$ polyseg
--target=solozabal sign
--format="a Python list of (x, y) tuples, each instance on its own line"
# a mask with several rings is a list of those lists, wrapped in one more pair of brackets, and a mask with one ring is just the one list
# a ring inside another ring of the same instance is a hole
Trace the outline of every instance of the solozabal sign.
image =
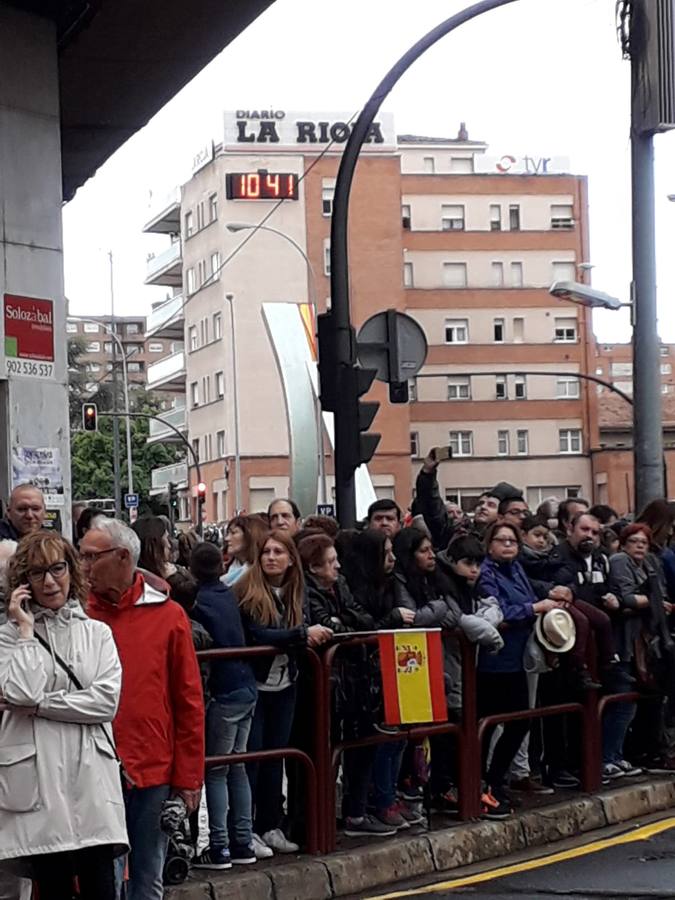
[(54, 375), (54, 348), (53, 301), (49, 299), (4, 294), (4, 341), (6, 372), (7, 377), (23, 377), (49, 379)]

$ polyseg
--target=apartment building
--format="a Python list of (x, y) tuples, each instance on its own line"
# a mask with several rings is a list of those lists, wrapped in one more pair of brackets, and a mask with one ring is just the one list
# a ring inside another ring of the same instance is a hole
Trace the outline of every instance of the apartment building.
[[(112, 333), (116, 334), (127, 360), (127, 371), (130, 387), (145, 387), (147, 366), (153, 361), (163, 357), (167, 353), (168, 343), (162, 340), (146, 340), (146, 320), (145, 316), (127, 317), (89, 316), (86, 321), (76, 318), (68, 318), (66, 324), (67, 337), (80, 339), (84, 350), (79, 358), (88, 375), (87, 390), (94, 392), (101, 383), (108, 383), (112, 380), (113, 358), (113, 342)], [(116, 359), (120, 361), (120, 348), (119, 343), (116, 347)]]
[[(373, 427), (383, 438), (369, 468), (376, 493), (408, 506), (421, 458), (432, 445), (451, 445), (454, 458), (438, 470), (443, 495), (468, 507), (483, 489), (504, 478), (522, 487), (533, 505), (548, 495), (589, 495), (592, 489), (590, 448), (594, 443), (596, 392), (575, 376), (588, 373), (593, 365), (589, 312), (551, 297), (547, 290), (553, 280), (579, 280), (578, 265), (589, 260), (586, 178), (566, 174), (569, 167), (554, 159), (488, 157), (486, 144), (471, 140), (463, 127), (456, 138), (396, 137), (391, 118), (383, 114), (375, 124), (360, 159), (350, 202), (350, 279), (353, 322), (357, 328), (372, 314), (390, 307), (413, 316), (424, 328), (430, 348), (425, 366), (411, 386), (410, 404), (390, 406), (383, 385), (375, 384), (371, 396), (382, 403)], [(348, 133), (347, 118), (336, 114), (241, 110), (226, 114), (223, 140), (197, 154), (192, 178), (152, 212), (145, 230), (172, 236), (168, 251), (150, 260), (147, 283), (167, 285), (175, 293), (148, 318), (147, 336), (172, 342), (173, 352), (148, 368), (148, 386), (154, 390), (182, 390), (186, 402), (175, 413), (200, 460), (201, 478), (207, 485), (206, 518), (217, 521), (232, 515), (236, 444), (238, 440), (244, 509), (256, 510), (288, 492), (288, 435), (281, 384), (261, 314), (263, 302), (314, 303), (320, 312), (330, 305), (330, 215), (341, 149)], [(181, 471), (195, 513), (196, 472)], [(234, 418), (233, 337), (237, 353), (236, 390), (240, 421)], [(155, 491), (177, 478), (161, 472), (152, 477)]]
[[(634, 487), (633, 452), (633, 413), (631, 403), (609, 388), (599, 385), (595, 388), (598, 396), (598, 445), (592, 449), (592, 460), (594, 489), (597, 502), (607, 503), (621, 512), (633, 511)], [(675, 486), (675, 345), (662, 343), (658, 347), (660, 360), (664, 445), (664, 458), (667, 483), (667, 495), (672, 497)], [(633, 356), (631, 343), (603, 344), (598, 343), (595, 348), (595, 375), (632, 399), (633, 391)]]

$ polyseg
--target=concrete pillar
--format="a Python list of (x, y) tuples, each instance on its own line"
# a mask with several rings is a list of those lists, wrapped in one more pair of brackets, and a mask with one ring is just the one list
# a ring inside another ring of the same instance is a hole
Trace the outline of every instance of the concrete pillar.
[(12, 485), (12, 459), (16, 448), (51, 448), (59, 452), (65, 493), (60, 510), (64, 534), (70, 535), (70, 467), (64, 291), (61, 205), (62, 201), (59, 102), (56, 35), (54, 25), (46, 19), (13, 9), (0, 0), (0, 333), (0, 494), (4, 501)]

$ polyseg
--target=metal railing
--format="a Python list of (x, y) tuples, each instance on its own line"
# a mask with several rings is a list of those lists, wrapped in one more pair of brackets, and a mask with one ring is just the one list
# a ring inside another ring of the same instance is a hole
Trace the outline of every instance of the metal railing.
[[(303, 713), (312, 716), (312, 752), (289, 746), (268, 751), (259, 751), (206, 758), (205, 766), (292, 758), (303, 766), (307, 778), (305, 804), (307, 830), (306, 849), (308, 853), (329, 853), (335, 850), (337, 837), (336, 774), (342, 754), (351, 750), (396, 741), (419, 741), (439, 734), (454, 734), (457, 743), (459, 820), (479, 818), (482, 775), (482, 743), (487, 731), (496, 725), (519, 720), (535, 720), (564, 715), (579, 716), (581, 727), (581, 788), (589, 794), (599, 789), (601, 782), (602, 752), (601, 730), (602, 716), (607, 706), (619, 702), (631, 702), (651, 698), (635, 691), (599, 697), (597, 691), (585, 691), (582, 702), (567, 702), (478, 718), (476, 648), (461, 631), (444, 632), (458, 640), (461, 654), (462, 688), (462, 705), (460, 721), (402, 726), (394, 733), (375, 732), (364, 738), (332, 742), (332, 673), (337, 654), (345, 649), (362, 646), (376, 647), (379, 639), (376, 632), (331, 643), (318, 651), (310, 649), (301, 650), (310, 667), (313, 705)], [(199, 661), (273, 656), (286, 651), (269, 646), (204, 650), (197, 654)], [(595, 652), (590, 640), (589, 657)]]

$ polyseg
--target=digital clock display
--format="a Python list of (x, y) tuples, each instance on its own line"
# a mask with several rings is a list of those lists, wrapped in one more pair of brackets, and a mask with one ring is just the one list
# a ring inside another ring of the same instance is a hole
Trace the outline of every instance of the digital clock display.
[(273, 173), (265, 171), (243, 173), (231, 173), (227, 175), (227, 198), (237, 200), (298, 200), (298, 176), (294, 173)]

